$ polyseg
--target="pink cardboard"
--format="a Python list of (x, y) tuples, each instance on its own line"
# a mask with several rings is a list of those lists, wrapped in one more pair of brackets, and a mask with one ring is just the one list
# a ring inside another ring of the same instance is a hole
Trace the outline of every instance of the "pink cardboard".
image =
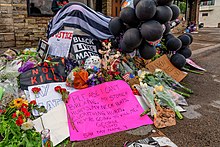
[(152, 120), (146, 115), (142, 117), (139, 116), (144, 111), (138, 102), (128, 84), (120, 79), (116, 81), (108, 82), (89, 88), (74, 92), (69, 95), (69, 99), (66, 105), (67, 110), (68, 114), (68, 118), (70, 134), (70, 141), (76, 141), (85, 140), (101, 136), (118, 132), (135, 128), (144, 125), (153, 124)]

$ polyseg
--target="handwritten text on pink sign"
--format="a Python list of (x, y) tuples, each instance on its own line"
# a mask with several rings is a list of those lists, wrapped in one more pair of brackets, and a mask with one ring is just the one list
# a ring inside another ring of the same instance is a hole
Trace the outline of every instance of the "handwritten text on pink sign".
[[(71, 141), (84, 140), (93, 138), (117, 132), (139, 127), (143, 125), (152, 124), (152, 122), (148, 116), (139, 117), (143, 110), (142, 108), (133, 94), (128, 84), (123, 81), (119, 80), (117, 81), (109, 82), (75, 92), (71, 93), (69, 97), (68, 103), (66, 104), (69, 115), (69, 119), (70, 139)], [(72, 126), (70, 122), (75, 125), (75, 130)]]

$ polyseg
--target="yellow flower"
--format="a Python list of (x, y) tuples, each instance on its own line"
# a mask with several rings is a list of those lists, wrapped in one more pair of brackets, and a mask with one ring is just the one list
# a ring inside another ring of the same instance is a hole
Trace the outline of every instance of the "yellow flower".
[(34, 126), (33, 122), (29, 120), (29, 121), (26, 122), (21, 125), (21, 129), (26, 130), (32, 129)]
[(163, 91), (164, 87), (162, 85), (158, 86), (156, 84), (155, 89), (156, 90), (154, 91), (159, 92)]
[(12, 103), (10, 105), (11, 108), (15, 108), (13, 107), (19, 108), (23, 105), (21, 104), (25, 104), (28, 105), (28, 101), (21, 98), (16, 98), (18, 99), (14, 99)]

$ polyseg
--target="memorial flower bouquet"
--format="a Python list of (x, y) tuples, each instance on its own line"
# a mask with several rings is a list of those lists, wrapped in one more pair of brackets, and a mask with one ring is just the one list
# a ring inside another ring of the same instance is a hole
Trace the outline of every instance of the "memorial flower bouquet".
[(34, 125), (32, 121), (35, 117), (31, 114), (32, 110), (40, 108), (37, 104), (35, 100), (29, 102), (26, 100), (22, 98), (17, 98), (13, 100), (5, 107), (0, 116), (0, 132), (2, 140), (0, 140), (0, 146), (17, 146), (40, 147), (41, 145), (41, 138), (40, 133), (36, 132), (33, 127)]

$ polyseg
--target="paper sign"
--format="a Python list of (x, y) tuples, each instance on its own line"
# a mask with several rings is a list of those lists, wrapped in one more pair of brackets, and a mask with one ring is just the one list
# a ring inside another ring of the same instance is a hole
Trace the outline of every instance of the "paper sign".
[(49, 54), (55, 56), (64, 57), (68, 57), (69, 52), (72, 40), (73, 35), (73, 31), (63, 30), (53, 36), (48, 40), (49, 48)]
[(99, 55), (98, 50), (100, 47), (100, 42), (97, 40), (88, 36), (76, 35), (74, 35), (72, 40), (72, 44), (70, 52), (75, 59), (78, 60), (84, 60), (91, 56), (97, 56)]
[[(29, 86), (28, 89), (30, 96), (30, 101), (32, 100), (36, 100), (37, 104), (40, 106), (45, 106), (45, 107), (48, 111), (57, 106), (61, 103), (62, 103), (62, 98), (61, 94), (60, 94), (53, 89), (57, 86), (60, 86), (67, 89), (67, 91), (71, 92), (75, 91), (75, 89), (70, 87), (67, 87), (65, 82), (59, 82), (57, 83), (53, 83), (38, 85), (34, 86)], [(32, 89), (33, 87), (37, 87), (41, 88), (41, 89), (39, 93), (35, 95), (32, 91)]]
[(207, 71), (206, 70), (198, 65), (190, 59), (188, 59), (190, 58), (186, 59), (186, 63), (195, 68), (203, 71)]
[(148, 64), (147, 67), (150, 71), (150, 72), (154, 72), (156, 70), (154, 69), (159, 69), (163, 70), (163, 71), (174, 79), (178, 82), (179, 82), (184, 78), (186, 77), (187, 73), (185, 73), (181, 71), (172, 65), (172, 63), (171, 63), (166, 55), (164, 55), (154, 61)]
[(85, 140), (117, 132), (139, 127), (143, 125), (152, 124), (153, 123), (150, 118), (146, 115), (140, 118), (140, 114), (144, 111), (133, 94), (128, 84), (121, 80), (116, 81), (108, 82), (93, 87), (74, 92), (69, 95), (69, 99), (67, 105), (66, 103), (67, 111), (69, 114), (69, 118), (70, 140), (73, 141)]
[(62, 142), (64, 140), (68, 137), (69, 137), (69, 131), (67, 117), (66, 108), (64, 103), (62, 103), (55, 108), (47, 113), (42, 115), (41, 117), (42, 119), (42, 121), (41, 123), (41, 119), (39, 118), (33, 121), (34, 125), (34, 128), (39, 132), (41, 132), (43, 129), (42, 123), (43, 122), (43, 124), (45, 128), (50, 130), (50, 135), (52, 143), (53, 141), (53, 146), (55, 146)]

